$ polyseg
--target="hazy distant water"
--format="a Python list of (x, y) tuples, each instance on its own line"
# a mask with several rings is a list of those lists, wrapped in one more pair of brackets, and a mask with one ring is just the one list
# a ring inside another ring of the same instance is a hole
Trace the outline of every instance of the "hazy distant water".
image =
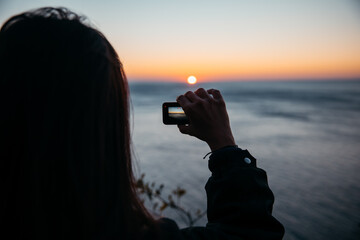
[[(258, 167), (267, 170), (270, 185), (275, 195), (274, 215), (283, 223), (286, 229), (285, 239), (360, 239), (360, 82), (251, 82), (213, 83), (201, 84), (194, 87), (176, 83), (130, 83), (131, 89), (134, 120), (133, 142), (139, 165), (139, 172), (145, 172), (148, 180), (164, 183), (167, 190), (180, 185), (189, 191), (181, 204), (190, 209), (206, 209), (206, 198), (204, 186), (210, 174), (207, 168), (207, 160), (201, 159), (209, 150), (206, 144), (194, 138), (180, 134), (176, 126), (166, 126), (162, 124), (161, 113), (162, 102), (175, 100), (176, 96), (199, 87), (220, 89), (226, 101), (234, 136), (239, 146), (248, 149), (258, 160)], [(176, 219), (180, 226), (184, 226), (173, 212), (165, 211), (166, 216)], [(197, 224), (203, 226), (206, 222), (206, 217)]]

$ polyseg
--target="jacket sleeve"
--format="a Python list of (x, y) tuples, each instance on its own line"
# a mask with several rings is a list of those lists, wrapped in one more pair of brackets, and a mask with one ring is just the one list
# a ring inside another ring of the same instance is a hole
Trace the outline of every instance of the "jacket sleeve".
[(212, 174), (205, 187), (207, 195), (207, 208), (208, 224), (204, 227), (192, 227), (181, 230), (184, 239), (246, 239), (269, 240), (282, 239), (284, 232), (284, 226), (272, 216), (272, 208), (274, 201), (274, 196), (268, 185), (265, 171), (256, 167), (256, 160), (247, 150), (243, 150), (239, 148), (226, 148), (214, 152), (210, 157), (209, 162), (209, 168)]

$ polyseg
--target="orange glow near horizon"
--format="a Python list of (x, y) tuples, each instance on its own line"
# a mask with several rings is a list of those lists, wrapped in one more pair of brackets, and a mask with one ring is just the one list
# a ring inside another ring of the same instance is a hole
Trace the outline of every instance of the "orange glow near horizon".
[(275, 79), (284, 80), (299, 79), (360, 78), (360, 45), (353, 44), (336, 49), (330, 46), (316, 47), (309, 45), (298, 48), (291, 48), (274, 50), (271, 46), (260, 48), (256, 51), (241, 52), (241, 50), (225, 51), (227, 49), (221, 49), (215, 50), (211, 53), (204, 51), (196, 51), (196, 47), (193, 47), (192, 52), (177, 50), (173, 50), (171, 58), (166, 54), (155, 53), (147, 55), (126, 54), (121, 57), (124, 61), (125, 70), (129, 80), (136, 79), (148, 80), (147, 79), (163, 81), (177, 81), (182, 82), (188, 78), (188, 74), (196, 72), (198, 82), (202, 82), (215, 80), (226, 80), (230, 79), (237, 80), (258, 80)]
[(352, 59), (338, 59), (334, 58), (326, 59), (281, 59), (273, 61), (259, 58), (259, 60), (254, 59), (247, 61), (243, 59), (236, 60), (232, 59), (217, 62), (217, 61), (200, 60), (196, 63), (182, 62), (171, 62), (164, 60), (158, 59), (157, 63), (147, 64), (142, 64), (137, 61), (135, 66), (129, 63), (124, 66), (129, 79), (158, 79), (161, 81), (177, 81), (182, 82), (189, 77), (186, 73), (192, 72), (196, 72), (198, 77), (202, 81), (210, 81), (213, 79), (221, 80), (234, 79), (242, 80), (271, 79), (299, 79), (344, 78), (360, 78), (360, 57), (355, 57)]

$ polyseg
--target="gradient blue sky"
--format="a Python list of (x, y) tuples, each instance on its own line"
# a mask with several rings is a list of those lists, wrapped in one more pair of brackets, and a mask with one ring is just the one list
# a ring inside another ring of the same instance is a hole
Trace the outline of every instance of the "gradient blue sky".
[(360, 0), (354, 0), (196, 0), (156, 0), (146, 1), (135, 0), (131, 1), (107, 0), (102, 1), (88, 0), (0, 0), (0, 22), (19, 12), (43, 6), (64, 6), (89, 17), (93, 24), (105, 34), (114, 46), (125, 66), (126, 72), (130, 80), (143, 79), (182, 80), (191, 75), (197, 76), (200, 81), (216, 79), (291, 79), (318, 78), (360, 78)]

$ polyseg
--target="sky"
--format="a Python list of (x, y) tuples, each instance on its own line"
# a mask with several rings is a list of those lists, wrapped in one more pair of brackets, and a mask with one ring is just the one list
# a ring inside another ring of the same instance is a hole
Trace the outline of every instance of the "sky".
[(26, 10), (47, 6), (63, 6), (88, 17), (95, 27), (104, 33), (116, 50), (125, 68), (129, 81), (146, 80), (182, 81), (192, 74), (200, 81), (225, 80), (251, 80), (334, 79), (349, 79), (360, 78), (360, 0), (126, 0), (0, 0), (0, 20), (1, 24), (11, 16)]

